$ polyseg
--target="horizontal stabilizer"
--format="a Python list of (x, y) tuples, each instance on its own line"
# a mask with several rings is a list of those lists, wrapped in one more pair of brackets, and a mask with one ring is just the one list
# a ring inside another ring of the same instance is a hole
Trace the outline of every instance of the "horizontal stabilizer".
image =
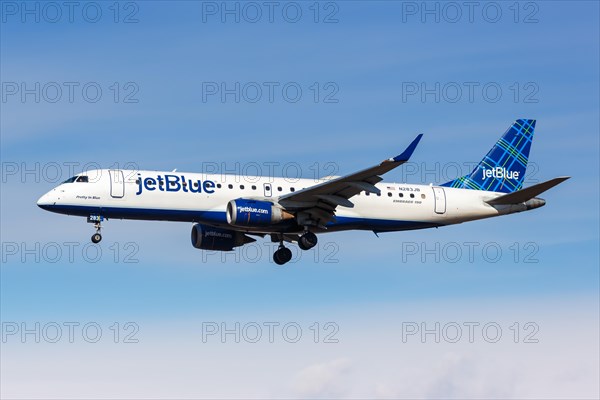
[(570, 178), (571, 177), (558, 177), (553, 179), (507, 194), (487, 201), (488, 204), (493, 205), (506, 205), (523, 203), (531, 199), (557, 185)]

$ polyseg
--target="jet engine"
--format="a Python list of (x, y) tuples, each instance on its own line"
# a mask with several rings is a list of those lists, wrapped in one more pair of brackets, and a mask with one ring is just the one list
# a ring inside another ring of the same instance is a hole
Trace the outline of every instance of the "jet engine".
[(294, 218), (294, 215), (284, 210), (279, 206), (271, 202), (258, 200), (245, 199), (241, 199), (232, 200), (228, 203), (226, 213), (227, 221), (230, 225), (244, 227), (263, 227), (272, 225), (290, 219)]
[(200, 224), (195, 224), (192, 229), (191, 236), (192, 245), (196, 248), (204, 250), (231, 251), (234, 248), (255, 241), (255, 239), (248, 236), (241, 232), (213, 227)]

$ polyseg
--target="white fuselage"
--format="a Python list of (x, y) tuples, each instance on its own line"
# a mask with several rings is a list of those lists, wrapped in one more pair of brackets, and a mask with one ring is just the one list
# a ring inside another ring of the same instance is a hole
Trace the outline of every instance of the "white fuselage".
[[(263, 200), (276, 203), (279, 196), (318, 184), (328, 180), (274, 178), (270, 177), (227, 175), (212, 175), (182, 172), (140, 171), (128, 170), (94, 170), (78, 176), (87, 176), (87, 182), (71, 182), (61, 184), (44, 195), (38, 202), (40, 207), (63, 214), (85, 216), (99, 215), (108, 218), (181, 221), (196, 222), (229, 228), (225, 215), (228, 202), (239, 198)], [(502, 193), (424, 185), (387, 183), (381, 182), (375, 186), (382, 191), (379, 195), (362, 192), (351, 199), (354, 207), (337, 207), (335, 220), (328, 223), (324, 231), (335, 231), (353, 229), (371, 230), (378, 232), (416, 229), (447, 225), (526, 210), (525, 205), (491, 206), (484, 201), (498, 197)], [(290, 224), (265, 228), (233, 228), (237, 230), (263, 233), (276, 232), (295, 233), (302, 232), (303, 227)]]

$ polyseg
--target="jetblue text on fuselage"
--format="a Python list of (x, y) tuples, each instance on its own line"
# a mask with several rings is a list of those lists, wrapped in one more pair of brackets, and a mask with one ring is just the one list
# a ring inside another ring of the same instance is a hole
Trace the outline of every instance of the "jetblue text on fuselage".
[(139, 195), (144, 191), (154, 191), (156, 190), (168, 192), (178, 192), (180, 191), (194, 193), (205, 193), (210, 194), (214, 193), (215, 183), (210, 180), (205, 180), (203, 181), (199, 179), (195, 180), (190, 179), (186, 179), (184, 175), (170, 175), (172, 174), (158, 175), (155, 177), (142, 177), (138, 173), (138, 178), (136, 182), (138, 185), (138, 190), (135, 195)]

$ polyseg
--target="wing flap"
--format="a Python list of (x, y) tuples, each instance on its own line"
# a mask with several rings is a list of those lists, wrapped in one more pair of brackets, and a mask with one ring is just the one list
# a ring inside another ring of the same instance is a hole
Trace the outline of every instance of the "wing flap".
[(335, 206), (342, 206), (350, 208), (354, 208), (354, 204), (351, 201), (344, 197), (336, 195), (327, 195), (322, 194), (314, 196), (325, 201)]
[(380, 194), (382, 192), (377, 187), (370, 183), (365, 181), (355, 181), (351, 182), (347, 182), (348, 185), (355, 188), (359, 189), (360, 191), (364, 191), (370, 193), (376, 194)]

